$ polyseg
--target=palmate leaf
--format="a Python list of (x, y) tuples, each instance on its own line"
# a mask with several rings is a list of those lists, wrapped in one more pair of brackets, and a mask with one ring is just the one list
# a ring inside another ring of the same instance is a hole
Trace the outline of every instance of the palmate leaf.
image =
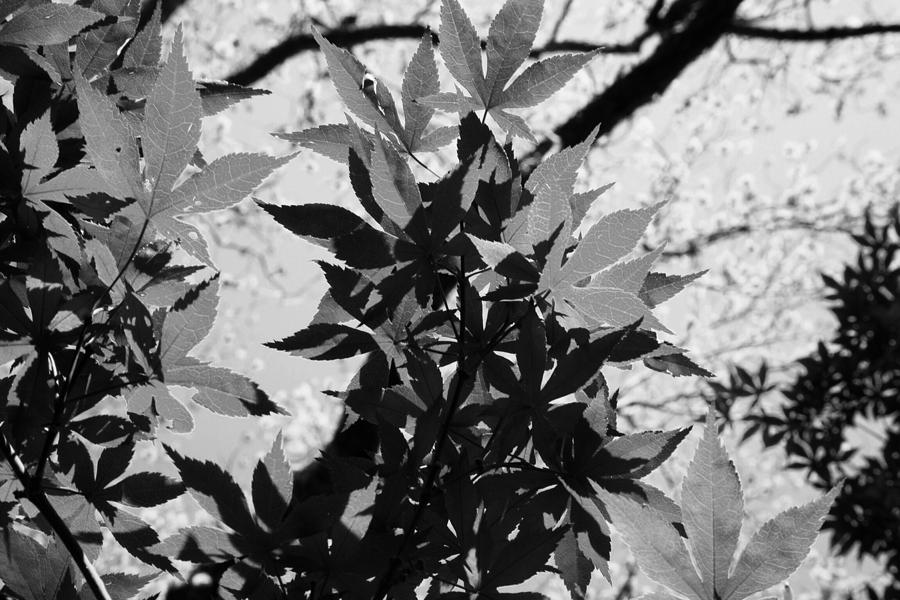
[(195, 402), (216, 413), (231, 416), (261, 415), (283, 412), (266, 394), (247, 378), (222, 367), (214, 367), (188, 355), (209, 333), (215, 320), (218, 300), (218, 281), (214, 279), (202, 283), (176, 302), (170, 311), (159, 309), (153, 314), (154, 325), (159, 341), (159, 371), (149, 384), (136, 387), (128, 396), (129, 410), (146, 414), (155, 411), (165, 419), (172, 420), (174, 431), (190, 431), (193, 419), (181, 403), (172, 396), (167, 387), (171, 385), (186, 387), (195, 390), (192, 396)]
[[(430, 33), (426, 32), (423, 36), (405, 71), (401, 87), (401, 97), (404, 115), (404, 121), (403, 142), (409, 152), (415, 152), (419, 150), (428, 150), (425, 136), (426, 129), (432, 118), (435, 110), (414, 101), (418, 98), (439, 92), (439, 82), (437, 66), (435, 61), (432, 41)], [(447, 139), (445, 143), (437, 146), (447, 145), (452, 139)], [(450, 132), (455, 135), (455, 128), (449, 128)]]
[(500, 95), (514, 73), (528, 57), (535, 40), (536, 34), (540, 24), (543, 8), (543, 0), (508, 0), (494, 18), (490, 26), (486, 45), (487, 65), (487, 72), (485, 80), (485, 90), (487, 94), (487, 106), (491, 104), (490, 100)]
[[(769, 521), (753, 536), (729, 574), (739, 537), (743, 505), (740, 483), (733, 465), (718, 439), (713, 410), (708, 415), (704, 435), (685, 478), (682, 489), (684, 526), (691, 549), (690, 554), (676, 531), (660, 511), (648, 505), (608, 493), (598, 486), (594, 488), (608, 508), (614, 524), (630, 547), (645, 574), (681, 596), (699, 600), (739, 600), (782, 582), (799, 567), (817, 536), (821, 523), (839, 490), (839, 486), (813, 502), (787, 510)], [(692, 565), (691, 555), (700, 570), (699, 575)]]
[(372, 519), (370, 509), (374, 501), (378, 480), (348, 494), (311, 497), (292, 505), (293, 475), (284, 457), (279, 434), (269, 453), (256, 464), (251, 485), (255, 516), (250, 510), (244, 492), (229, 474), (217, 464), (186, 457), (166, 445), (166, 451), (176, 467), (190, 494), (201, 507), (231, 531), (210, 527), (191, 527), (176, 533), (154, 547), (154, 552), (197, 563), (228, 562), (240, 577), (221, 581), (223, 586), (248, 591), (244, 584), (253, 585), (254, 577), (246, 577), (265, 563), (268, 573), (277, 573), (280, 553), (272, 554), (279, 546), (325, 569), (348, 570), (359, 558), (359, 541), (365, 534)]
[(123, 67), (127, 68), (152, 67), (157, 67), (161, 59), (162, 45), (161, 32), (161, 3), (156, 2), (150, 19), (145, 25), (133, 38), (126, 48), (123, 57)]
[(685, 276), (669, 275), (653, 272), (648, 273), (646, 278), (639, 292), (639, 296), (649, 307), (654, 307), (671, 298), (684, 289), (690, 283), (706, 273), (706, 271), (702, 271)]
[(667, 431), (645, 431), (616, 437), (602, 447), (600, 451), (590, 461), (596, 466), (587, 472), (588, 476), (594, 479), (611, 478), (627, 478), (632, 479), (644, 477), (661, 465), (673, 452), (690, 431), (689, 428)]
[(441, 5), (440, 52), (446, 67), (456, 81), (468, 91), (471, 97), (483, 101), (486, 96), (485, 90), (486, 84), (483, 71), (480, 41), (473, 25), (458, 0), (444, 0)]
[(88, 78), (103, 74), (116, 59), (122, 46), (134, 35), (140, 15), (141, 0), (94, 0), (91, 4), (91, 9), (109, 17), (115, 22), (95, 27), (78, 37), (76, 48), (76, 69), (81, 71)]
[(558, 91), (576, 74), (600, 53), (599, 49), (589, 52), (578, 54), (565, 54), (542, 59), (529, 66), (501, 95), (495, 107), (499, 109), (510, 109), (525, 108), (535, 106), (545, 101)]
[[(339, 95), (350, 111), (368, 125), (384, 133), (405, 152), (411, 155), (420, 151), (435, 151), (451, 142), (456, 136), (456, 127), (438, 127), (428, 132), (428, 127), (435, 109), (417, 102), (418, 98), (437, 93), (439, 89), (438, 73), (430, 33), (424, 34), (405, 72), (401, 92), (404, 120), (402, 124), (392, 94), (385, 84), (376, 78), (349, 52), (330, 43), (314, 28), (314, 35), (327, 60), (332, 80)], [(354, 132), (349, 125), (329, 124), (297, 132), (275, 134), (276, 136), (311, 149), (330, 159), (347, 164), (348, 150), (357, 146)]]
[(555, 56), (534, 63), (509, 84), (512, 77), (529, 56), (541, 21), (543, 2), (539, 0), (507, 0), (491, 23), (486, 44), (486, 74), (482, 64), (481, 44), (475, 29), (458, 0), (443, 0), (441, 10), (440, 53), (449, 72), (468, 94), (450, 94), (435, 92), (417, 99), (419, 103), (440, 110), (464, 114), (472, 110), (483, 110), (492, 117), (503, 130), (512, 135), (535, 141), (526, 121), (504, 109), (530, 107), (542, 102), (561, 89), (576, 73), (593, 59), (597, 52)]
[(233, 480), (232, 476), (215, 463), (207, 461), (202, 461), (182, 455), (169, 446), (165, 446), (166, 452), (179, 472), (181, 480), (188, 489), (189, 493), (206, 512), (238, 533), (252, 536), (260, 531), (252, 516), (244, 494), (239, 485)]
[(129, 600), (138, 594), (141, 589), (157, 576), (153, 573), (144, 575), (125, 573), (112, 572), (103, 574), (101, 578), (107, 590), (113, 598), (124, 600)]
[[(44, 178), (51, 174), (59, 156), (58, 142), (52, 127), (49, 111), (27, 126), (20, 139), (25, 167), (22, 174), (21, 185), (22, 196), (31, 201), (52, 201), (68, 203), (71, 197), (85, 196), (97, 193), (108, 194), (110, 189), (98, 172), (83, 166), (78, 166), (62, 171), (44, 182)], [(113, 123), (109, 132), (98, 132), (95, 127), (97, 121), (91, 117), (100, 118), (112, 114), (103, 110), (109, 107), (102, 105), (96, 108), (97, 112), (82, 117), (89, 132), (95, 141), (95, 146), (101, 143), (101, 139), (113, 143), (121, 143), (123, 148), (128, 148), (128, 137), (118, 123)], [(110, 155), (101, 153), (92, 157), (101, 165), (112, 167), (108, 159)], [(130, 159), (127, 154), (117, 153), (127, 163)]]
[(554, 560), (566, 587), (574, 600), (583, 600), (591, 580), (594, 565), (579, 548), (578, 536), (586, 536), (586, 533), (577, 533), (573, 529), (569, 529), (558, 542), (554, 554)]
[(183, 50), (183, 42), (180, 28), (174, 40), (168, 59), (163, 66), (147, 99), (143, 123), (142, 144), (145, 158), (144, 177), (150, 192), (141, 204), (148, 218), (159, 212), (159, 208), (154, 206), (158, 196), (162, 196), (171, 190), (175, 182), (193, 156), (200, 138), (200, 101)]
[(550, 280), (554, 284), (565, 283), (571, 285), (585, 278), (590, 277), (624, 257), (634, 248), (652, 219), (663, 203), (659, 203), (642, 209), (625, 209), (604, 216), (587, 231), (571, 256)]
[(4, 527), (3, 535), (0, 535), (0, 574), (5, 585), (19, 597), (25, 600), (54, 600), (58, 597), (77, 597), (70, 574), (70, 565), (69, 556), (64, 546), (55, 536), (51, 537), (48, 545), (44, 546), (32, 537), (24, 534), (11, 527)]
[(25, 166), (21, 182), (23, 196), (29, 196), (27, 192), (37, 186), (41, 180), (52, 170), (59, 156), (59, 151), (55, 133), (52, 128), (49, 111), (26, 127), (20, 138), (20, 146), (24, 149), (23, 160)]
[(352, 133), (346, 124), (327, 124), (297, 132), (281, 133), (275, 133), (274, 136), (310, 149), (336, 162), (347, 164), (349, 159), (348, 155), (349, 149), (354, 143)]
[(112, 101), (104, 94), (94, 89), (86, 79), (76, 70), (74, 74), (79, 110), (79, 122), (86, 142), (85, 146), (86, 154), (108, 188), (119, 198), (138, 198), (143, 192), (139, 168), (139, 154), (136, 142), (126, 121)]
[(695, 557), (707, 595), (712, 598), (714, 593), (721, 594), (727, 585), (728, 574), (739, 540), (743, 510), (743, 494), (735, 467), (717, 436), (714, 413), (710, 410), (703, 437), (690, 464), (683, 483), (682, 511), (684, 525), (692, 552)]
[(293, 496), (293, 474), (286, 460), (282, 446), (283, 440), (280, 432), (276, 437), (269, 452), (265, 455), (264, 459), (258, 462), (253, 472), (252, 481), (252, 494), (254, 509), (260, 520), (272, 531), (276, 530), (286, 515), (288, 506)]
[(88, 27), (104, 18), (102, 13), (79, 6), (48, 2), (29, 7), (13, 16), (11, 20), (0, 26), (0, 44), (11, 44), (37, 46), (67, 43), (69, 39)]
[[(572, 239), (573, 227), (577, 224), (572, 211), (573, 199), (582, 204), (573, 191), (577, 173), (589, 150), (597, 131), (594, 131), (580, 144), (563, 150), (544, 161), (537, 167), (524, 186), (534, 199), (511, 218), (506, 227), (506, 241), (525, 257), (542, 245), (549, 246), (546, 252), (546, 265), (541, 274), (539, 289), (547, 290), (556, 310), (575, 319), (575, 323), (588, 327), (607, 326), (622, 327), (641, 319), (643, 326), (667, 331), (650, 311), (651, 306), (644, 302), (640, 292), (652, 264), (662, 251), (662, 247), (635, 259), (620, 263), (634, 248), (660, 205), (637, 210), (622, 210), (606, 215), (593, 225), (576, 244)], [(595, 199), (606, 187), (586, 195)], [(573, 243), (574, 249), (563, 263), (563, 258)], [(579, 210), (581, 218), (588, 209), (582, 206)]]
[(645, 327), (667, 331), (650, 311), (651, 306), (645, 302), (640, 292), (653, 262), (662, 253), (662, 248), (635, 259), (620, 263), (635, 247), (661, 204), (637, 210), (625, 209), (605, 215), (587, 231), (563, 263), (562, 258), (570, 243), (574, 220), (571, 207), (575, 177), (595, 134), (591, 134), (582, 143), (562, 151), (541, 163), (525, 186), (534, 196), (534, 201), (512, 219), (509, 227), (511, 243), (523, 252), (547, 240), (552, 240), (539, 288), (549, 290), (557, 311), (567, 314), (590, 327), (605, 325), (620, 327), (640, 319)]
[[(95, 467), (85, 447), (79, 442), (72, 441), (61, 447), (61, 453), (73, 465), (70, 477), (80, 495), (58, 491), (48, 497), (66, 521), (72, 524), (73, 531), (78, 532), (82, 547), (94, 560), (99, 553), (102, 542), (102, 536), (95, 514), (95, 509), (100, 512), (112, 533), (116, 535), (116, 524), (128, 523), (128, 530), (138, 532), (139, 538), (127, 547), (135, 556), (152, 564), (166, 564), (164, 560), (149, 558), (143, 549), (159, 540), (157, 534), (142, 521), (124, 512), (118, 505), (140, 508), (157, 506), (182, 495), (186, 489), (182, 483), (157, 472), (138, 472), (123, 476), (133, 456), (134, 444), (129, 442), (103, 449)], [(139, 539), (150, 541), (142, 547)]]
[(173, 189), (196, 152), (200, 134), (201, 99), (184, 56), (182, 34), (179, 28), (166, 62), (159, 71), (146, 101), (141, 139), (144, 157), (143, 174), (139, 169), (137, 146), (127, 122), (113, 102), (102, 93), (97, 91), (79, 73), (75, 75), (82, 129), (85, 135), (87, 154), (115, 196), (122, 198), (135, 198), (136, 202), (124, 209), (123, 214), (136, 223), (150, 222), (150, 230), (178, 243), (190, 254), (208, 265), (212, 265), (205, 242), (196, 229), (179, 218), (183, 215), (224, 209), (236, 204), (258, 187), (267, 176), (291, 159), (292, 155), (277, 158), (259, 154), (236, 154), (223, 156)]

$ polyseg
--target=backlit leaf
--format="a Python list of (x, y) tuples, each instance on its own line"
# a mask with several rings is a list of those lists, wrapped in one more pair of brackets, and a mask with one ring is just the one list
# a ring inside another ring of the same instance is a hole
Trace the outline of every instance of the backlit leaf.
[(115, 105), (105, 94), (94, 89), (88, 81), (76, 70), (74, 77), (78, 99), (79, 121), (86, 143), (86, 152), (92, 163), (111, 189), (121, 197), (140, 198), (143, 192), (139, 172), (139, 157), (136, 144), (128, 124)]
[(167, 60), (164, 64), (148, 97), (144, 111), (142, 142), (145, 158), (144, 178), (151, 192), (145, 206), (145, 212), (149, 218), (162, 209), (156, 203), (157, 197), (169, 192), (193, 156), (200, 138), (201, 105), (199, 95), (194, 85), (192, 75), (184, 54), (182, 32), (180, 27), (176, 32), (174, 41)]
[(689, 466), (682, 488), (683, 521), (692, 552), (696, 560), (708, 596), (721, 595), (725, 588), (730, 567), (737, 547), (743, 514), (743, 497), (739, 479), (735, 468), (718, 438), (714, 412), (709, 411), (703, 437)]
[(482, 66), (481, 46), (475, 29), (458, 0), (444, 0), (441, 6), (440, 53), (447, 68), (453, 76), (474, 98), (484, 99), (486, 86)]
[(72, 37), (87, 27), (101, 20), (105, 16), (98, 12), (80, 6), (49, 2), (30, 7), (14, 16), (10, 21), (0, 27), (0, 44), (18, 44), (35, 46), (66, 43)]
[(594, 490), (608, 509), (613, 525), (622, 535), (637, 560), (642, 572), (655, 581), (681, 595), (699, 600), (714, 600), (707, 595), (702, 583), (695, 571), (682, 539), (670, 522), (664, 519), (652, 508), (617, 494), (612, 494), (595, 485)]
[(437, 66), (435, 61), (432, 41), (430, 33), (426, 32), (423, 36), (418, 47), (405, 71), (401, 89), (401, 95), (404, 115), (405, 143), (411, 152), (415, 152), (421, 146), (420, 142), (433, 115), (434, 110), (415, 101), (416, 99), (440, 92)]
[(509, 85), (495, 104), (496, 108), (524, 108), (534, 106), (544, 101), (561, 89), (572, 77), (592, 60), (600, 52), (598, 50), (580, 54), (563, 54), (542, 59), (532, 64), (517, 78)]
[(486, 91), (488, 95), (487, 106), (494, 104), (493, 99), (500, 97), (504, 87), (518, 68), (529, 56), (541, 20), (543, 0), (507, 0), (493, 20), (490, 27), (486, 46), (487, 62)]
[(373, 127), (377, 126), (382, 128), (386, 131), (393, 129), (378, 109), (375, 103), (363, 93), (363, 80), (367, 71), (365, 67), (349, 52), (332, 44), (321, 35), (317, 28), (313, 27), (312, 31), (315, 39), (325, 56), (332, 81), (339, 95), (348, 109), (364, 122)]
[(841, 487), (837, 485), (825, 495), (805, 505), (789, 509), (765, 523), (751, 539), (738, 560), (721, 596), (725, 600), (740, 600), (752, 594), (769, 588), (785, 580), (801, 565), (818, 535), (822, 523)]

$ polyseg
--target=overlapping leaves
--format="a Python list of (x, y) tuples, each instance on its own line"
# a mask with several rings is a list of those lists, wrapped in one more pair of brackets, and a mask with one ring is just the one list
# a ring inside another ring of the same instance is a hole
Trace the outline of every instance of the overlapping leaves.
[[(166, 448), (190, 494), (202, 508), (220, 523), (221, 527), (195, 526), (184, 529), (160, 543), (153, 551), (195, 563), (221, 565), (220, 591), (224, 598), (269, 597), (289, 567), (300, 562), (308, 572), (326, 571), (338, 564), (351, 565), (361, 550), (360, 541), (365, 537), (371, 518), (361, 513), (373, 502), (374, 485), (365, 486), (352, 493), (300, 499), (294, 495), (293, 475), (283, 453), (281, 436), (277, 436), (270, 450), (257, 464), (253, 472), (251, 487), (253, 511), (241, 488), (228, 473), (216, 464), (183, 456), (171, 448)], [(340, 583), (341, 575), (335, 572), (334, 583)], [(294, 585), (303, 584), (304, 577)]]
[(147, 95), (141, 137), (144, 168), (140, 167), (138, 148), (127, 120), (106, 95), (94, 89), (86, 79), (76, 72), (75, 80), (87, 153), (98, 172), (117, 196), (136, 200), (122, 214), (168, 240), (177, 241), (189, 254), (207, 264), (211, 264), (205, 242), (195, 227), (185, 222), (182, 216), (227, 208), (245, 198), (273, 171), (287, 162), (291, 157), (275, 158), (260, 154), (231, 154), (217, 159), (178, 185), (178, 180), (195, 156), (200, 134), (201, 100), (183, 53), (182, 35), (178, 31), (169, 55)]
[(560, 89), (595, 56), (596, 52), (577, 54), (562, 54), (540, 60), (532, 64), (513, 80), (512, 77), (529, 56), (540, 24), (543, 7), (543, 0), (507, 0), (491, 24), (486, 43), (486, 70), (483, 66), (481, 44), (475, 29), (458, 0), (446, 0), (441, 7), (440, 52), (446, 66), (456, 81), (467, 93), (438, 93), (420, 98), (418, 102), (438, 109), (466, 113), (472, 110), (483, 110), (492, 117), (500, 127), (511, 135), (535, 141), (527, 122), (508, 110), (532, 107), (546, 100)]
[[(69, 561), (61, 540), (78, 544), (90, 563), (97, 558), (105, 532), (141, 562), (167, 571), (174, 568), (169, 559), (149, 550), (160, 541), (157, 533), (131, 510), (160, 505), (182, 494), (185, 486), (158, 473), (142, 471), (131, 464), (138, 443), (155, 440), (156, 423), (184, 432), (191, 427), (191, 413), (171, 394), (170, 385), (189, 389), (198, 404), (231, 417), (267, 414), (281, 410), (248, 378), (189, 356), (213, 327), (218, 296), (217, 276), (198, 272), (213, 266), (201, 236), (182, 216), (231, 207), (253, 191), (270, 173), (290, 159), (254, 154), (227, 155), (207, 165), (197, 148), (202, 117), (259, 92), (224, 83), (194, 81), (184, 56), (180, 30), (164, 64), (159, 64), (162, 51), (159, 10), (140, 31), (137, 18), (142, 4), (136, 0), (98, 0), (76, 3), (0, 1), (0, 69), (16, 86), (16, 102), (2, 109), (0, 137), (0, 225), (4, 242), (0, 248), (0, 358), (1, 424), (4, 497), (22, 502), (3, 502), (4, 550), (0, 571), (5, 594), (25, 598), (76, 597), (89, 571)], [(116, 597), (129, 598), (159, 572), (137, 576), (109, 572), (98, 582)]]
[(651, 506), (611, 495), (598, 488), (599, 495), (608, 506), (615, 525), (631, 548), (643, 572), (681, 597), (702, 600), (740, 600), (781, 583), (799, 567), (815, 540), (822, 522), (840, 487), (835, 487), (825, 495), (805, 505), (789, 509), (765, 523), (736, 558), (743, 513), (742, 491), (735, 468), (718, 438), (713, 409), (708, 414), (704, 434), (683, 483), (681, 512), (687, 539), (687, 546), (670, 523)]

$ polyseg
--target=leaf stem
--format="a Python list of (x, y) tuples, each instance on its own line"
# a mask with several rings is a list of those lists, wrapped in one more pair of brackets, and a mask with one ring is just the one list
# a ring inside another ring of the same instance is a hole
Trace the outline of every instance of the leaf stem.
[(37, 508), (46, 519), (57, 536), (63, 543), (97, 600), (112, 600), (100, 576), (89, 561), (83, 551), (78, 542), (64, 521), (48, 499), (39, 484), (40, 480), (35, 484), (28, 474), (22, 461), (4, 433), (0, 430), (0, 447), (7, 462), (23, 487), (25, 495)]
[[(47, 352), (47, 358), (48, 364), (54, 375), (54, 379), (56, 390), (54, 402), (53, 416), (47, 432), (37, 466), (33, 477), (27, 482), (30, 486), (38, 486), (43, 478), (43, 474), (52, 449), (62, 412), (62, 407), (64, 403), (59, 388), (58, 373), (58, 369), (52, 353)], [(23, 481), (23, 485), (27, 484)]]
[[(429, 466), (416, 509), (410, 524), (406, 529), (399, 549), (392, 557), (387, 570), (380, 580), (374, 596), (374, 600), (384, 600), (391, 586), (393, 577), (399, 565), (403, 554), (430, 502), (431, 496), (441, 465), (440, 457), (449, 435), (450, 426), (456, 410), (463, 399), (462, 391), (467, 377), (465, 349), (465, 320), (466, 316), (465, 287), (467, 283), (465, 275), (465, 261), (462, 257), (458, 277), (458, 301), (460, 316), (460, 329), (454, 328), (458, 346), (456, 382), (449, 405), (437, 435), (431, 462)], [(446, 295), (444, 299), (446, 306)]]
[(92, 323), (93, 312), (98, 302), (107, 295), (120, 280), (139, 249), (150, 222), (150, 218), (145, 218), (135, 243), (127, 259), (115, 277), (106, 287), (102, 293), (94, 297), (84, 323), (81, 327), (75, 349), (75, 354), (68, 374), (63, 383), (63, 389), (58, 392), (53, 416), (34, 476), (34, 480), (40, 481), (56, 440), (62, 419), (62, 412), (69, 400), (69, 394), (71, 383), (80, 372), (85, 362), (80, 360), (84, 349), (88, 330)]
[(440, 178), (440, 176), (423, 162), (413, 153), (407, 149), (407, 152), (412, 159), (435, 177)]

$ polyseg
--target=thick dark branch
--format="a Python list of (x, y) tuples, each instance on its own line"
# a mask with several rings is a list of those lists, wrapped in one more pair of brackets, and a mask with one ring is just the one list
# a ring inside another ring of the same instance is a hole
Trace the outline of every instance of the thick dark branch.
[[(651, 102), (668, 87), (681, 73), (719, 40), (729, 30), (741, 0), (706, 0), (694, 4), (694, 10), (678, 27), (667, 32), (652, 54), (635, 65), (607, 88), (593, 98), (579, 111), (555, 129), (554, 133), (563, 148), (579, 142), (599, 124), (601, 135), (611, 132), (618, 124), (632, 116), (636, 110)], [(529, 172), (554, 146), (554, 140), (544, 139), (523, 161), (523, 168)]]
[[(318, 46), (310, 33), (291, 35), (258, 56), (249, 64), (226, 77), (227, 81), (241, 85), (249, 85), (257, 81), (294, 56), (306, 51), (317, 50)], [(405, 39), (417, 39), (430, 29), (420, 24), (383, 24), (370, 26), (347, 28), (335, 28), (322, 34), (337, 46), (348, 48), (369, 42)], [(607, 54), (636, 53), (647, 36), (641, 36), (627, 43), (608, 45), (582, 41), (570, 40), (552, 41), (545, 46), (532, 51), (531, 56), (535, 57), (552, 52), (577, 51), (590, 51), (598, 49)], [(437, 34), (432, 33), (434, 41), (438, 42)]]
[(816, 29), (787, 29), (763, 27), (755, 25), (750, 22), (737, 21), (729, 28), (728, 33), (742, 37), (778, 41), (808, 42), (833, 41), (881, 34), (900, 33), (900, 23), (887, 24), (879, 23), (871, 23), (855, 27), (847, 27), (839, 26)]
[[(319, 48), (311, 34), (304, 33), (290, 36), (255, 58), (251, 63), (228, 76), (227, 81), (241, 85), (249, 85), (259, 80), (292, 57), (305, 51), (314, 50)], [(398, 25), (386, 24), (348, 29), (341, 28), (322, 33), (335, 45), (346, 48), (372, 41), (400, 39), (418, 39), (429, 29), (423, 25), (418, 24)]]
[(163, 22), (167, 21), (178, 8), (187, 3), (188, 0), (148, 0), (143, 3), (139, 24), (143, 25), (149, 20), (158, 2), (160, 4), (161, 18)]

